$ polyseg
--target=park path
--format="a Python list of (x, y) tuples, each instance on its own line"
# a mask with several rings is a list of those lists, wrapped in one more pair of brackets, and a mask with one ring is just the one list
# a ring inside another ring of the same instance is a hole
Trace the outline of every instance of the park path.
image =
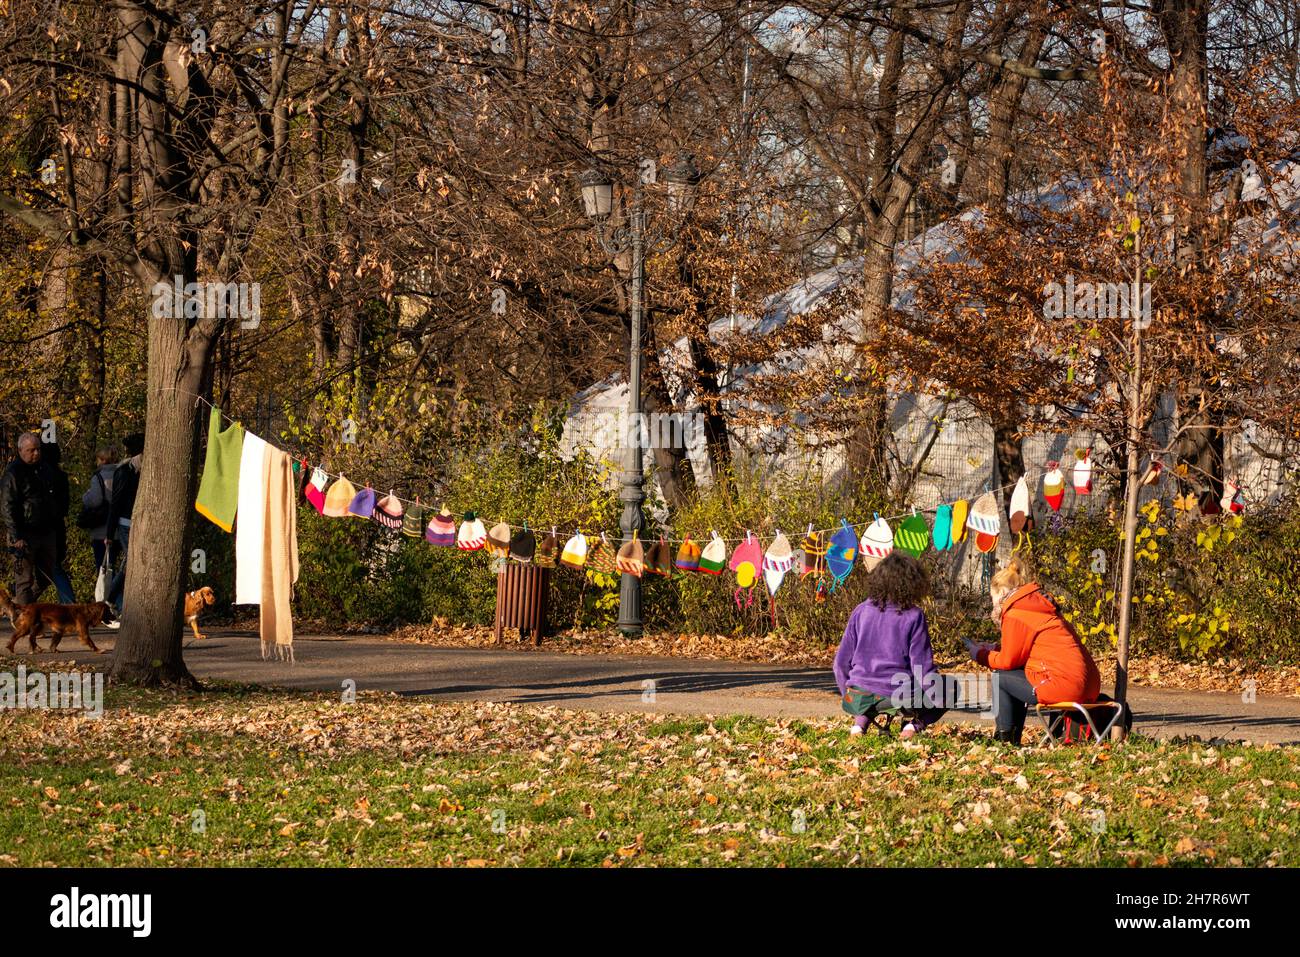
[[(572, 654), (511, 648), (446, 648), (367, 637), (298, 636), (295, 641), (296, 663), (263, 661), (254, 632), (212, 629), (203, 643), (186, 637), (185, 659), (192, 672), (202, 679), (220, 679), (308, 690), (342, 690), (345, 679), (354, 681), (357, 691), (380, 690), (440, 700), (478, 700), (550, 705), (579, 709), (604, 709), (701, 715), (748, 714), (763, 717), (842, 717), (832, 676), (827, 669), (686, 658)], [(1157, 738), (1184, 736), (1283, 744), (1300, 744), (1300, 698), (1261, 695), (1252, 703), (1242, 702), (1241, 695), (1133, 687), (1130, 692), (1136, 731)], [(45, 668), (60, 660), (94, 660), (81, 649), (65, 640), (63, 653), (37, 655)], [(988, 725), (976, 713), (950, 712), (944, 720)], [(94, 636), (101, 646), (113, 647), (111, 631)]]

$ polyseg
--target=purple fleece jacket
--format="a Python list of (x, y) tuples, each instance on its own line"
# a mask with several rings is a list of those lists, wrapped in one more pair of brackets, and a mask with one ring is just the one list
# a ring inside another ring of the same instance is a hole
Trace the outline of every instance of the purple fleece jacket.
[[(869, 600), (858, 605), (851, 615), (833, 665), (835, 677), (841, 696), (849, 685), (887, 697), (904, 688), (909, 695), (913, 683), (936, 671), (924, 612), (917, 606), (903, 612), (890, 603), (883, 610)], [(902, 684), (894, 678), (900, 674), (910, 676), (908, 683)]]

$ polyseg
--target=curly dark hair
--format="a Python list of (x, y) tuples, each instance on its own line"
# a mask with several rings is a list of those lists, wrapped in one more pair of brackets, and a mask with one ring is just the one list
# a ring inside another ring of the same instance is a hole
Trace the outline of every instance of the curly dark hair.
[(928, 573), (924, 565), (918, 560), (898, 551), (891, 551), (867, 577), (866, 598), (883, 611), (887, 604), (892, 604), (900, 610), (906, 610), (917, 606), (929, 594), (930, 586)]

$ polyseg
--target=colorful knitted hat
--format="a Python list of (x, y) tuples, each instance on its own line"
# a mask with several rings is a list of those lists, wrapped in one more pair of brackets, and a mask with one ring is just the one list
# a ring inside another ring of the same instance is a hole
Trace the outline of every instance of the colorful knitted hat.
[(372, 513), (372, 517), (380, 524), (391, 529), (398, 529), (402, 527), (405, 511), (404, 506), (391, 489), (389, 494), (379, 501)]
[(582, 568), (586, 561), (588, 548), (586, 538), (581, 532), (577, 532), (569, 539), (565, 545), (560, 558), (560, 563), (568, 567), (576, 569)]
[(900, 525), (894, 535), (894, 547), (910, 555), (915, 558), (919, 558), (928, 548), (930, 540), (930, 529), (923, 514), (913, 511), (912, 515), (906, 517)]
[(966, 499), (962, 499), (953, 504), (951, 523), (951, 538), (954, 545), (960, 543), (965, 539), (969, 512), (969, 505)]
[(1052, 469), (1043, 476), (1043, 498), (1054, 512), (1059, 512), (1064, 499), (1065, 489), (1065, 478), (1057, 463), (1052, 463)]
[(736, 574), (737, 587), (733, 596), (739, 608), (741, 602), (741, 593), (745, 591), (745, 606), (752, 604), (752, 592), (761, 571), (763, 560), (763, 553), (760, 541), (747, 530), (745, 538), (733, 553), (728, 564), (729, 569)]
[(524, 527), (515, 532), (509, 540), (508, 551), (509, 557), (516, 562), (525, 563), (531, 562), (536, 551), (536, 538), (525, 522)]
[(502, 521), (495, 524), (488, 533), (485, 547), (489, 555), (496, 557), (507, 557), (510, 551), (511, 529), (507, 522)]
[(852, 570), (858, 551), (858, 538), (845, 520), (841, 518), (841, 526), (831, 535), (826, 554), (827, 567), (834, 580), (832, 590), (846, 579)]
[(996, 547), (1000, 526), (997, 502), (992, 492), (986, 492), (974, 503), (967, 521), (967, 526), (976, 532), (975, 547), (982, 553), (986, 553)]
[(953, 543), (952, 533), (953, 529), (953, 509), (951, 504), (942, 504), (937, 507), (932, 535), (934, 547), (938, 551), (945, 551), (952, 547)]
[(695, 572), (700, 571), (701, 548), (687, 536), (679, 548), (675, 560), (676, 567), (682, 571)]
[(894, 548), (894, 534), (886, 520), (876, 514), (872, 523), (867, 527), (862, 536), (860, 544), (863, 557), (882, 558), (889, 554)]
[(424, 531), (424, 516), (427, 510), (417, 502), (407, 509), (402, 520), (401, 532), (404, 536), (419, 538), (423, 537)]
[(788, 538), (778, 530), (776, 537), (763, 556), (762, 568), (766, 585), (770, 595), (774, 596), (787, 572), (794, 566), (794, 556)]
[(1012, 534), (1018, 534), (1026, 530), (1032, 520), (1030, 493), (1025, 477), (1022, 475), (1018, 480), (1011, 495), (1008, 508), (1009, 518), (1009, 527)]
[(318, 513), (324, 514), (325, 500), (325, 490), (328, 483), (328, 475), (321, 467), (315, 467), (304, 491), (305, 498), (316, 508)]
[(348, 507), (348, 514), (360, 518), (372, 518), (376, 505), (376, 494), (372, 488), (367, 486), (356, 493)]
[(1147, 486), (1154, 484), (1158, 479), (1164, 468), (1163, 464), (1158, 458), (1152, 458), (1145, 473), (1140, 481), (1140, 485)]
[(557, 553), (559, 548), (556, 530), (552, 528), (551, 532), (544, 537), (538, 546), (534, 558), (534, 563), (541, 567), (555, 567), (557, 559)]
[(644, 548), (640, 542), (638, 533), (634, 531), (632, 539), (623, 543), (617, 552), (615, 564), (616, 568), (619, 572), (632, 575), (638, 578), (642, 577), (645, 567), (645, 555)]
[(700, 556), (699, 571), (707, 574), (718, 575), (727, 564), (727, 554), (725, 542), (718, 536), (716, 531), (711, 531), (711, 539), (703, 548)]
[(348, 508), (357, 493), (355, 488), (341, 473), (339, 478), (327, 491), (324, 504), (323, 514), (330, 517), (344, 517), (348, 515)]
[(601, 533), (600, 537), (591, 543), (587, 558), (587, 567), (593, 571), (608, 574), (614, 574), (617, 570), (616, 555), (605, 534)]
[(802, 551), (804, 555), (804, 563), (800, 575), (801, 579), (810, 574), (816, 574), (820, 577), (825, 570), (825, 558), (828, 546), (827, 536), (823, 531), (815, 530), (810, 526), (802, 545)]
[[(436, 546), (448, 547), (458, 545), (456, 524), (453, 516), (445, 506), (429, 521), (424, 533), (425, 540)], [(466, 522), (473, 520), (473, 513), (466, 513)]]
[(1244, 509), (1244, 500), (1239, 486), (1231, 481), (1224, 479), (1224, 491), (1220, 501), (1220, 506), (1223, 511), (1235, 514), (1241, 513)]
[(1074, 491), (1079, 495), (1085, 495), (1090, 494), (1092, 487), (1092, 463), (1090, 457), (1091, 449), (1078, 449), (1076, 453), (1076, 462), (1073, 469), (1073, 483)]
[(662, 537), (651, 546), (646, 555), (645, 572), (664, 577), (671, 576), (673, 564), (673, 552), (667, 541)]
[(456, 542), (457, 548), (464, 551), (471, 551), (483, 549), (487, 539), (487, 532), (481, 520), (472, 511), (465, 514), (457, 535)]

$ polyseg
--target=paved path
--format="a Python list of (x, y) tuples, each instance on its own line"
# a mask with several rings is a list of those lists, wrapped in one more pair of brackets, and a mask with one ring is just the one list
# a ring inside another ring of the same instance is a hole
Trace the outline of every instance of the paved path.
[[(204, 643), (186, 637), (185, 659), (196, 676), (314, 690), (342, 690), (344, 679), (355, 680), (357, 690), (382, 690), (446, 700), (478, 700), (557, 705), (563, 707), (696, 714), (749, 714), (766, 717), (842, 717), (833, 680), (828, 669), (680, 658), (583, 655), (518, 650), (507, 645), (500, 649), (444, 648), (361, 637), (297, 637), (295, 664), (262, 660), (254, 633), (213, 629)], [(1130, 689), (1136, 730), (1160, 738), (1188, 735), (1278, 743), (1300, 743), (1300, 698), (1260, 696), (1254, 703), (1242, 703), (1240, 695), (1136, 688)], [(58, 660), (86, 660), (91, 656), (65, 639), (62, 654), (37, 656), (45, 667)], [(975, 713), (950, 712), (945, 720), (988, 724)], [(111, 631), (94, 636), (101, 646), (112, 647)]]

